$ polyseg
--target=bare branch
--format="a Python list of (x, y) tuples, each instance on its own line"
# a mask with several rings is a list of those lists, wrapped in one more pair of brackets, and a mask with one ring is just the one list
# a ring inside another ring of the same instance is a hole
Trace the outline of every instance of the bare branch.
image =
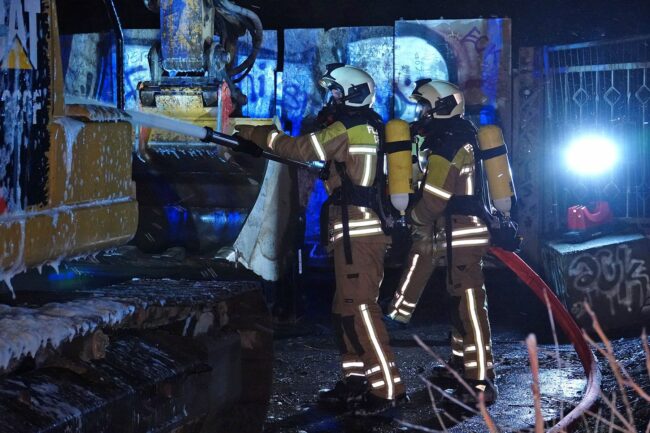
[(645, 327), (644, 326), (641, 337), (646, 358), (646, 366), (648, 373), (649, 378), (650, 376), (650, 349), (648, 343), (648, 338)]
[(527, 337), (526, 342), (528, 349), (532, 375), (532, 384), (531, 386), (533, 394), (535, 417), (535, 433), (544, 433), (544, 422), (541, 411), (541, 401), (539, 383), (539, 365), (537, 351), (537, 342), (534, 334), (531, 334)]
[(479, 415), (480, 413), (475, 409), (473, 409), (462, 402), (453, 396), (453, 395), (446, 392), (438, 386), (432, 383), (427, 379), (420, 375), (421, 380), (423, 380), (427, 385), (431, 387), (439, 393), (440, 393), (442, 397), (447, 399), (453, 402), (462, 408), (470, 412), (474, 415)]
[(425, 432), (430, 433), (441, 433), (441, 431), (433, 429), (430, 429), (426, 427), (415, 424), (410, 423), (406, 421), (399, 419), (394, 420), (399, 424), (406, 427)]
[[(606, 349), (606, 357), (611, 369), (614, 374), (617, 381), (626, 410), (629, 423), (633, 425), (633, 416), (631, 406), (627, 397), (623, 378), (621, 373), (622, 367), (616, 360), (611, 343), (603, 331), (595, 314), (587, 302), (584, 303), (585, 309), (592, 319), (592, 326), (602, 341)], [(629, 380), (629, 375), (625, 374)]]
[(433, 357), (439, 362), (453, 375), (455, 379), (467, 389), (474, 398), (477, 398), (476, 391), (461, 377), (459, 373), (452, 368), (438, 355), (429, 348), (417, 335), (413, 335), (413, 337), (418, 344), (429, 354)]
[(491, 433), (498, 433), (500, 432), (491, 416), (488, 412), (485, 405), (485, 398), (484, 393), (479, 393), (479, 408), (485, 422), (490, 432)]
[(445, 424), (440, 415), (437, 406), (435, 402), (435, 397), (432, 391), (432, 387), (427, 386), (427, 388), (434, 412), (435, 415), (443, 430), (443, 432), (447, 433), (448, 431)]

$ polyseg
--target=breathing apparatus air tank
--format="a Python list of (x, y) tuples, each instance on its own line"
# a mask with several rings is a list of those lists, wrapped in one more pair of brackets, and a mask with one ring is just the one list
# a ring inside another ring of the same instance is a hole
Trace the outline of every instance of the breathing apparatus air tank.
[(388, 162), (388, 190), (393, 207), (399, 211), (400, 215), (404, 216), (409, 203), (409, 193), (413, 193), (412, 186), (412, 148), (409, 124), (403, 120), (397, 119), (393, 119), (388, 122), (385, 127), (386, 143), (386, 151)]
[(481, 150), (491, 199), (492, 203), (497, 210), (502, 213), (505, 218), (510, 219), (510, 212), (516, 201), (516, 194), (513, 183), (511, 170), (508, 159), (506, 146), (501, 129), (493, 124), (479, 128), (478, 135), (479, 146)]

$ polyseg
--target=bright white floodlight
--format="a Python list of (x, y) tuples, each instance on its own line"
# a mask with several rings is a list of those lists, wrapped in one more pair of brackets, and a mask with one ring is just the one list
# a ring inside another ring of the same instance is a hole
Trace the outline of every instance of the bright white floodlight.
[(565, 156), (566, 163), (569, 169), (580, 175), (596, 175), (604, 173), (614, 166), (618, 159), (618, 153), (617, 146), (609, 139), (600, 135), (586, 135), (578, 138), (571, 143), (567, 149)]

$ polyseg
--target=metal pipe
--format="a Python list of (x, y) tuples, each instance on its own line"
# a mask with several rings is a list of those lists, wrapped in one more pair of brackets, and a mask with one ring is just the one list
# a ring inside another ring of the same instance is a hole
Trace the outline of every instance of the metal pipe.
[[(173, 131), (196, 138), (204, 142), (209, 147), (211, 143), (218, 145), (227, 147), (235, 150), (243, 140), (241, 137), (233, 136), (217, 132), (209, 127), (204, 127), (167, 117), (149, 113), (145, 113), (134, 110), (127, 110), (123, 112), (130, 122), (146, 125), (150, 127)], [(323, 163), (318, 161), (306, 162), (283, 158), (267, 151), (262, 151), (261, 156), (267, 159), (317, 172), (319, 172), (324, 167)], [(143, 154), (147, 151), (139, 147), (139, 153)], [(196, 149), (200, 146), (193, 145), (192, 148)]]
[[(236, 149), (244, 139), (234, 136), (232, 136), (214, 131), (211, 127), (204, 127), (206, 134), (202, 141), (212, 143), (234, 149)], [(261, 156), (267, 159), (289, 165), (306, 169), (311, 171), (320, 172), (324, 165), (319, 162), (306, 162), (283, 158), (267, 151), (262, 151)]]

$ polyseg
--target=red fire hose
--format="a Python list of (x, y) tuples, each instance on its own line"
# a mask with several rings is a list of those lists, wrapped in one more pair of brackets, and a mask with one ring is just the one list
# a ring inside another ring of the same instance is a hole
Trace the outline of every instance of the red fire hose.
[(516, 254), (497, 247), (491, 247), (490, 252), (498, 258), (520, 278), (535, 294), (543, 303), (548, 302), (555, 322), (560, 326), (573, 345), (583, 366), (587, 379), (587, 383), (583, 397), (579, 404), (553, 427), (548, 432), (553, 433), (565, 431), (587, 411), (594, 405), (600, 395), (601, 373), (597, 361), (584, 338), (580, 329), (568, 311), (543, 280)]

